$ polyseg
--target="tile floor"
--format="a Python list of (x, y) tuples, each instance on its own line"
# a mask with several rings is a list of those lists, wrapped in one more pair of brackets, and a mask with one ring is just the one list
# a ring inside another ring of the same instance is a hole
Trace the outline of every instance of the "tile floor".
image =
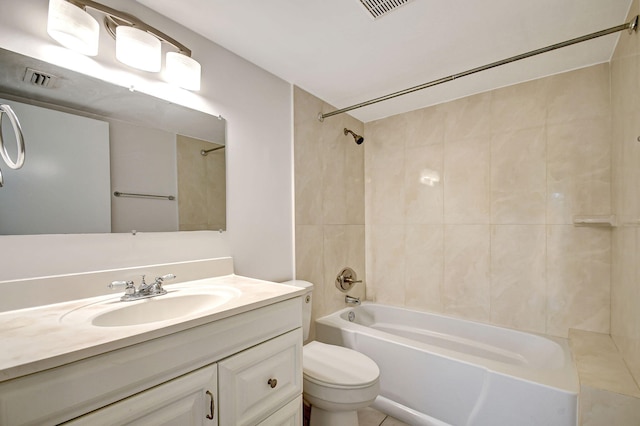
[(374, 409), (369, 407), (358, 411), (358, 416), (359, 426), (410, 426), (398, 420)]

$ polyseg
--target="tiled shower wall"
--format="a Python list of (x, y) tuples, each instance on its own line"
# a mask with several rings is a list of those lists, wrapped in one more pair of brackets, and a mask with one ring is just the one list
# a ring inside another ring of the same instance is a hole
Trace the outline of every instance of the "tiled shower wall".
[[(640, 234), (639, 226), (640, 222), (640, 40), (640, 34), (629, 35), (622, 33), (611, 63), (613, 141), (613, 206), (620, 225), (613, 230), (613, 257), (611, 334), (616, 344), (621, 351), (636, 381), (640, 382)], [(629, 17), (640, 14), (640, 7), (637, 0), (632, 5)]]
[[(335, 276), (342, 266), (352, 266), (366, 280), (367, 300), (440, 312), (525, 330), (566, 337), (569, 328), (610, 333), (611, 229), (573, 226), (573, 215), (611, 215), (611, 120), (609, 64), (603, 64), (501, 89), (364, 124), (344, 114), (318, 122), (317, 112), (331, 110), (323, 101), (295, 87), (294, 92), (295, 117), (296, 275), (315, 284), (314, 318), (344, 307), (343, 296), (334, 286)], [(343, 131), (344, 126), (365, 134), (365, 144), (359, 147)], [(362, 287), (353, 295), (364, 296)]]
[(611, 215), (611, 133), (609, 64), (602, 64), (477, 95), (365, 124), (365, 199), (367, 300), (434, 311), (530, 331), (566, 337), (570, 328), (610, 333), (611, 228), (577, 227), (572, 224), (573, 215)]
[[(313, 314), (314, 319), (345, 307), (344, 296), (335, 286), (335, 279), (339, 271), (346, 266), (353, 267), (361, 280), (365, 278), (364, 179), (364, 145), (356, 145), (352, 137), (343, 133), (345, 127), (359, 134), (363, 134), (363, 123), (345, 114), (329, 118), (322, 123), (317, 118), (319, 112), (327, 112), (334, 109), (323, 101), (298, 88), (294, 87), (295, 231), (296, 277), (314, 283)], [(365, 289), (364, 284), (357, 284), (349, 294), (364, 299)]]

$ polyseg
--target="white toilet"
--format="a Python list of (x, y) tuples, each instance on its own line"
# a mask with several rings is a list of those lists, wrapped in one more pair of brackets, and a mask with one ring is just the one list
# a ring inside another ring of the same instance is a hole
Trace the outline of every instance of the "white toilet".
[[(379, 394), (379, 368), (375, 362), (363, 354), (348, 348), (313, 341), (303, 346), (303, 397), (311, 406), (310, 426), (358, 426), (357, 410), (366, 407), (372, 403)], [(303, 319), (304, 339), (307, 340), (311, 323), (311, 298), (313, 286), (310, 282), (297, 280), (285, 282), (284, 284), (307, 288), (304, 298)]]

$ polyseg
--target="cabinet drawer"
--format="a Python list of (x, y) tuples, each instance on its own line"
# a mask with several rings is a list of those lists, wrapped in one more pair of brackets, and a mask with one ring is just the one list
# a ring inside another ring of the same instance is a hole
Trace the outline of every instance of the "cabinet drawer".
[(299, 426), (303, 424), (302, 411), (302, 397), (301, 395), (277, 411), (259, 424), (258, 426)]
[(219, 362), (219, 398), (220, 408), (219, 412), (221, 425), (254, 425), (302, 393), (302, 329), (299, 328)]

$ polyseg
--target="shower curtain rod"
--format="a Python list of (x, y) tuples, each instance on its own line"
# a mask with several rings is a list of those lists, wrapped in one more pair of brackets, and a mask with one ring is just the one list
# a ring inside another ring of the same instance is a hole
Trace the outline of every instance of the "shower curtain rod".
[(494, 68), (500, 66), (565, 47), (625, 30), (629, 30), (629, 34), (637, 30), (640, 15), (637, 15), (627, 23), (562, 42), (511, 57), (482, 66), (478, 67), (419, 85), (370, 100), (330, 112), (318, 114), (318, 120), (322, 122), (325, 118), (340, 114), (387, 100), (455, 80), (456, 79)]

